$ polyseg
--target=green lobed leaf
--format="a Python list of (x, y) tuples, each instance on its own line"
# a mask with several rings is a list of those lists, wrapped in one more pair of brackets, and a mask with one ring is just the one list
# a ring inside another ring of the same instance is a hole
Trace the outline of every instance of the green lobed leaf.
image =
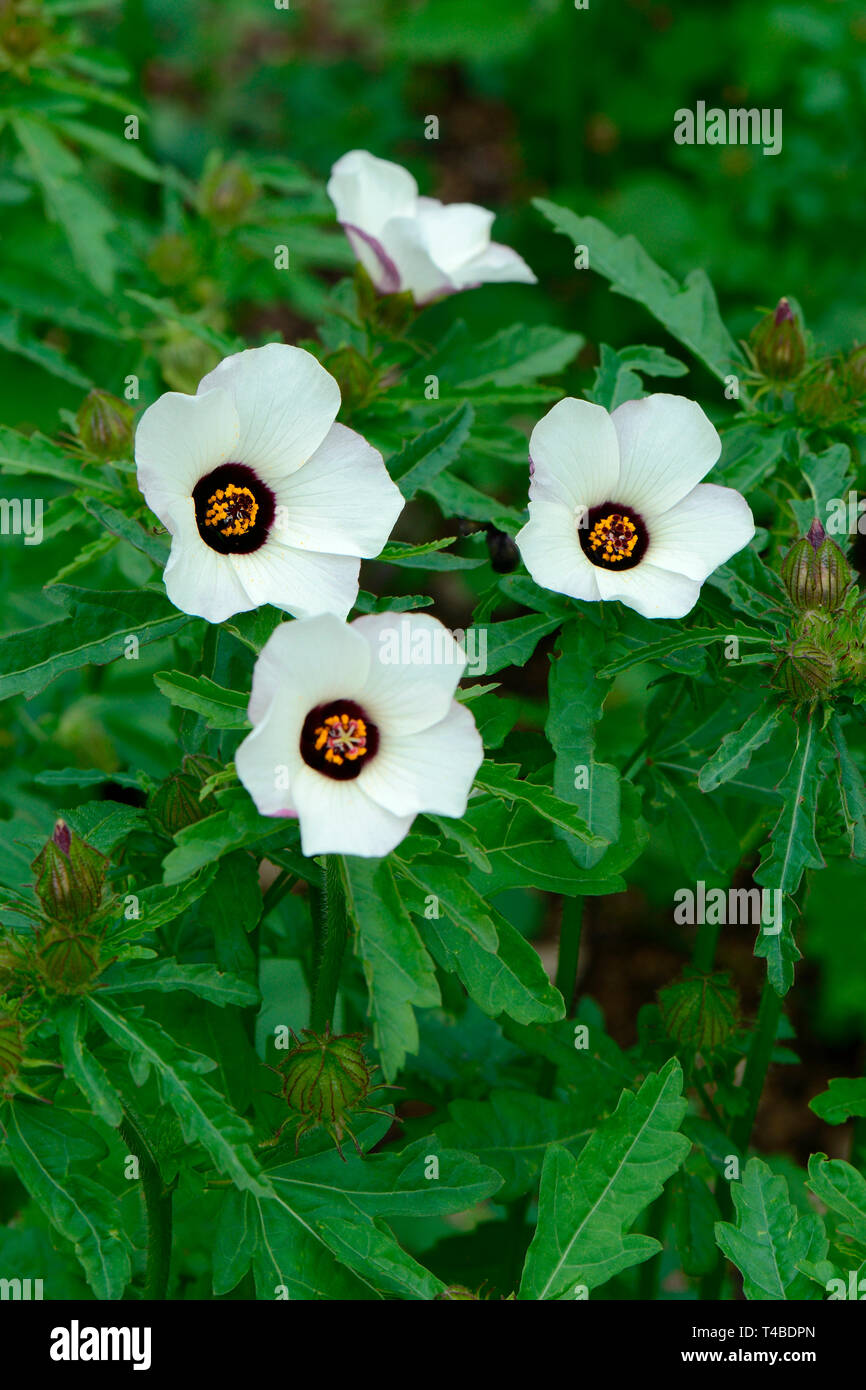
[(499, 1202), (509, 1202), (532, 1189), (551, 1143), (560, 1145), (575, 1154), (593, 1132), (595, 1117), (585, 1098), (578, 1094), (566, 1102), (547, 1099), (528, 1092), (499, 1090), (491, 1093), (489, 1100), (475, 1101), (458, 1099), (449, 1104), (450, 1119), (436, 1127), (438, 1136), (446, 1146), (473, 1153), (485, 1165), (494, 1169), (502, 1176), (503, 1185), (496, 1196)]
[(834, 1078), (829, 1081), (827, 1090), (813, 1097), (809, 1102), (809, 1107), (819, 1118), (832, 1125), (840, 1124), (853, 1117), (866, 1117), (866, 1078)]
[(419, 490), (429, 487), (441, 472), (454, 462), (467, 439), (474, 419), (474, 412), (469, 404), (463, 404), (444, 419), (409, 442), (389, 463), (389, 472), (407, 500), (411, 500)]
[(380, 1056), (383, 1073), (389, 1082), (404, 1064), (407, 1053), (417, 1052), (419, 1039), (414, 1007), (434, 1007), (441, 1000), (431, 960), (402, 901), (389, 860), (367, 860), (347, 855), (343, 861), (348, 911), (357, 928), (356, 953), (360, 956), (369, 993), (369, 1010), (373, 1023), (374, 1042)]
[(175, 670), (170, 672), (157, 672), (154, 676), (154, 682), (162, 693), (176, 706), (196, 712), (205, 718), (210, 727), (218, 729), (241, 729), (250, 727), (247, 712), (249, 694), (227, 689), (205, 676), (194, 677)]
[(762, 1159), (751, 1158), (745, 1167), (741, 1181), (731, 1184), (737, 1224), (719, 1222), (716, 1226), (716, 1239), (721, 1250), (742, 1273), (744, 1294), (748, 1300), (820, 1299), (820, 1290), (797, 1268), (802, 1260), (819, 1261), (827, 1255), (828, 1243), (821, 1219), (815, 1212), (802, 1213), (792, 1204), (786, 1179), (774, 1173)]
[(753, 753), (767, 742), (775, 731), (783, 713), (782, 706), (777, 705), (761, 705), (744, 723), (741, 727), (726, 734), (717, 750), (701, 768), (698, 777), (699, 788), (704, 792), (712, 791), (722, 784), (729, 781), (749, 765)]
[(564, 1148), (554, 1145), (548, 1150), (542, 1171), (538, 1224), (526, 1258), (519, 1298), (541, 1300), (574, 1297), (581, 1286), (591, 1291), (621, 1271), (652, 1257), (662, 1248), (657, 1240), (628, 1232), (639, 1214), (661, 1193), (664, 1183), (680, 1167), (691, 1144), (679, 1131), (687, 1106), (682, 1094), (683, 1076), (679, 1062), (673, 1057), (660, 1072), (648, 1075), (637, 1093), (624, 1091), (614, 1115), (601, 1123), (576, 1159)]

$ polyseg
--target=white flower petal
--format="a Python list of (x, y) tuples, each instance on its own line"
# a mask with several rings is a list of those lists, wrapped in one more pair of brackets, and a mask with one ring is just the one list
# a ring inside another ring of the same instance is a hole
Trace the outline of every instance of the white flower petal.
[(467, 660), (466, 655), (446, 628), (434, 618), (424, 613), (402, 614), (387, 613), (361, 616), (350, 625), (369, 643), (371, 655), (370, 667), (364, 689), (358, 700), (376, 724), (396, 735), (411, 734), (430, 727), (446, 716)]
[(685, 575), (690, 579), (702, 581), (714, 570), (749, 543), (755, 532), (754, 520), (745, 499), (736, 490), (712, 484), (699, 484), (684, 498), (652, 523), (647, 559), (652, 565)]
[(238, 416), (230, 393), (222, 390), (212, 390), (195, 396), (174, 392), (165, 393), (144, 412), (136, 431), (135, 444), (138, 484), (151, 510), (172, 530), (171, 513), (179, 504), (187, 503), (198, 480), (234, 456), (237, 451), (240, 430)]
[(384, 857), (396, 847), (409, 831), (414, 817), (393, 815), (366, 795), (359, 784), (361, 780), (336, 781), (305, 766), (293, 780), (292, 793), (300, 823), (302, 852), (307, 856), (332, 853), (356, 855), (363, 857)]
[(394, 163), (376, 157), (366, 151), (354, 150), (344, 155), (334, 164), (326, 191), (334, 204), (339, 222), (350, 225), (377, 239), (384, 224), (395, 216), (411, 215), (415, 208), (418, 192), (417, 183), (409, 171)]
[(366, 271), (379, 294), (392, 294), (401, 291), (401, 277), (399, 269), (378, 239), (360, 228), (349, 224), (342, 224), (356, 258)]
[(646, 618), (677, 618), (685, 616), (694, 606), (700, 594), (700, 583), (681, 574), (659, 568), (645, 561), (629, 571), (617, 572), (597, 567), (596, 572), (599, 591), (603, 599), (618, 599)]
[(458, 270), (469, 261), (483, 254), (490, 244), (490, 233), (494, 219), (494, 213), (474, 204), (443, 204), (434, 198), (418, 198), (416, 225), (421, 242), (437, 265), (447, 273)]
[(234, 761), (239, 779), (252, 798), (260, 814), (270, 816), (288, 816), (296, 813), (292, 798), (292, 783), (295, 776), (304, 765), (299, 746), (301, 729), (307, 712), (295, 693), (277, 691), (262, 720), (237, 748)]
[(545, 588), (585, 601), (594, 601), (600, 598), (597, 576), (600, 571), (588, 559), (581, 548), (577, 533), (576, 520), (572, 510), (561, 502), (538, 499), (530, 502), (530, 519), (517, 535), (516, 541), (525, 565), (535, 582)]
[(246, 611), (255, 606), (239, 582), (228, 556), (220, 555), (201, 540), (196, 525), (192, 498), (186, 498), (187, 515), (181, 520), (180, 503), (173, 511), (173, 524), (183, 521), (173, 538), (170, 555), (163, 576), (167, 594), (172, 603), (182, 611), (203, 618), (212, 623), (221, 622), (239, 612)]
[(459, 289), (471, 288), (484, 283), (501, 283), (510, 282), (536, 284), (538, 279), (523, 258), (511, 248), (492, 241), (484, 250), (452, 272), (452, 276)]
[(411, 291), (417, 303), (423, 304), (441, 295), (453, 292), (455, 286), (448, 272), (439, 265), (427, 240), (424, 230), (415, 216), (403, 216), (391, 219), (382, 231), (382, 243), (387, 256), (398, 270), (401, 291)]
[(282, 623), (273, 632), (260, 653), (254, 668), (248, 713), (252, 722), (258, 725), (279, 693), (290, 692), (303, 708), (302, 722), (311, 709), (331, 699), (348, 698), (357, 699), (366, 682), (370, 664), (370, 646), (354, 628), (328, 613), (306, 620)]
[(717, 431), (697, 403), (678, 396), (658, 393), (640, 400), (628, 401), (612, 412), (611, 418), (619, 442), (620, 468), (618, 496), (608, 499), (631, 506), (643, 513), (647, 524), (683, 498), (711, 469), (719, 457), (721, 442)]
[(289, 345), (273, 343), (260, 348), (246, 350), (225, 359), (199, 383), (198, 394), (217, 388), (228, 390), (234, 401), (240, 424), (237, 461), (254, 468), (266, 483), (285, 477), (306, 462), (324, 440), (335, 420), (340, 404), (340, 390), (335, 380), (310, 353)]
[(331, 612), (345, 619), (357, 598), (360, 561), (350, 556), (324, 554), (305, 551), (284, 545), (276, 538), (269, 538), (261, 548), (248, 554), (232, 554), (229, 558), (238, 579), (250, 600), (250, 606), (259, 606), (270, 603), (300, 619)]
[(536, 425), (530, 438), (530, 455), (533, 469), (530, 485), (530, 497), (565, 502), (576, 516), (580, 508), (589, 508), (609, 500), (621, 500), (615, 495), (619, 484), (619, 446), (611, 415), (601, 407), (575, 398), (565, 398), (554, 406)]
[(275, 494), (278, 510), (274, 530), (282, 543), (299, 549), (325, 552), (329, 554), (372, 557), (379, 554), (405, 504), (399, 489), (390, 479), (380, 453), (355, 432), (336, 423), (310, 460), (280, 484)]
[(413, 815), (425, 811), (456, 817), (464, 815), (473, 780), (483, 759), (483, 745), (472, 715), (464, 705), (454, 702), (445, 718), (430, 728), (415, 734), (395, 735), (387, 727), (381, 730), (378, 751), (358, 778), (363, 791), (395, 815)]

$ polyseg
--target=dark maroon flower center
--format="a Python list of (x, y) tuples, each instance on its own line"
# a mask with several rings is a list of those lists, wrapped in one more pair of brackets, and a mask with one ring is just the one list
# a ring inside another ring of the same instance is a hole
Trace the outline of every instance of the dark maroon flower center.
[(346, 699), (337, 699), (316, 707), (306, 716), (300, 738), (300, 752), (308, 766), (337, 780), (349, 780), (357, 777), (375, 755), (379, 744), (378, 728), (357, 703)]
[(642, 517), (632, 508), (609, 500), (584, 512), (578, 524), (578, 537), (582, 548), (588, 559), (597, 567), (622, 572), (637, 566), (645, 556), (649, 542), (649, 535)]
[(192, 491), (198, 532), (207, 545), (221, 554), (249, 554), (260, 548), (267, 538), (275, 513), (275, 498), (270, 488), (259, 479), (253, 469), (242, 463), (230, 462), (220, 466), (200, 479)]

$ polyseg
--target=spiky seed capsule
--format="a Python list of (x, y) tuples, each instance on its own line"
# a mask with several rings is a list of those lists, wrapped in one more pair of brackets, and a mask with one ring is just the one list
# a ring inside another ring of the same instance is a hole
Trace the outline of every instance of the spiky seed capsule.
[(215, 760), (202, 755), (187, 755), (183, 760), (180, 770), (169, 777), (151, 794), (148, 804), (148, 810), (158, 824), (168, 835), (173, 836), (180, 830), (203, 819), (219, 809), (215, 799), (210, 795), (200, 800), (200, 791), (207, 779), (221, 770), (221, 765)]
[(753, 330), (751, 339), (754, 355), (760, 371), (768, 380), (776, 382), (787, 382), (797, 377), (803, 369), (806, 359), (806, 343), (800, 327), (787, 299), (782, 298), (774, 311), (766, 315)]
[(794, 542), (784, 558), (781, 570), (783, 581), (793, 606), (799, 610), (820, 609), (832, 612), (839, 607), (852, 578), (851, 568), (839, 547), (827, 537), (819, 519), (814, 519), (806, 536)]
[(801, 420), (810, 425), (823, 425), (846, 413), (844, 396), (837, 381), (833, 363), (827, 360), (815, 375), (810, 374), (797, 390), (795, 398), (796, 409)]
[(665, 1031), (674, 1040), (697, 1051), (707, 1051), (722, 1046), (737, 1030), (739, 1017), (739, 1003), (737, 994), (726, 971), (709, 974), (686, 970), (681, 979), (659, 991), (659, 1006)]
[(348, 1112), (362, 1105), (370, 1091), (371, 1075), (359, 1041), (355, 1035), (321, 1036), (305, 1034), (306, 1040), (297, 1044), (288, 1055), (282, 1069), (284, 1098), (291, 1108), (321, 1124), (339, 1126)]
[(88, 920), (100, 908), (109, 860), (71, 830), (63, 820), (58, 820), (51, 838), (30, 866), (36, 875), (35, 891), (47, 916), (61, 922), (80, 922)]
[(129, 452), (133, 440), (134, 411), (131, 405), (105, 391), (96, 389), (90, 392), (79, 408), (76, 418), (79, 436), (88, 452), (105, 461), (125, 457)]
[(807, 638), (800, 638), (791, 643), (784, 653), (774, 675), (774, 683), (779, 686), (798, 704), (815, 702), (829, 695), (838, 683), (838, 666), (834, 656)]

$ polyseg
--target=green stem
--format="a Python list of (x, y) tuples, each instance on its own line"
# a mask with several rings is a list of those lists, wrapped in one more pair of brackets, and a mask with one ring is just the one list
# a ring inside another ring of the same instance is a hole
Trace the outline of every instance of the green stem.
[[(577, 973), (582, 927), (583, 897), (563, 897), (555, 986), (564, 998), (567, 1016), (574, 1007), (577, 991)], [(542, 1097), (552, 1097), (555, 1088), (557, 1067), (552, 1061), (544, 1060), (539, 1077), (539, 1090)]]
[(172, 1191), (165, 1188), (158, 1166), (138, 1124), (126, 1109), (120, 1127), (120, 1133), (129, 1150), (138, 1160), (145, 1206), (147, 1231), (147, 1255), (144, 1296), (146, 1300), (165, 1300), (170, 1272), (172, 1233)]
[(321, 1034), (333, 1020), (348, 926), (341, 858), (335, 855), (327, 855), (325, 860), (323, 903), (322, 911), (314, 916), (315, 946), (310, 1021), (311, 1030)]
[(719, 923), (710, 923), (705, 920), (699, 926), (693, 949), (692, 962), (694, 968), (703, 972), (708, 972), (712, 970), (721, 927)]
[(747, 1105), (742, 1115), (737, 1117), (732, 1128), (731, 1135), (735, 1145), (745, 1157), (746, 1155), (775, 1041), (783, 1002), (767, 978), (763, 988), (756, 1027), (752, 1037), (743, 1080), (743, 1088), (747, 1096)]
[(559, 946), (555, 983), (565, 1002), (567, 1015), (572, 1010), (577, 990), (577, 975), (583, 916), (583, 898), (579, 896), (563, 898)]

